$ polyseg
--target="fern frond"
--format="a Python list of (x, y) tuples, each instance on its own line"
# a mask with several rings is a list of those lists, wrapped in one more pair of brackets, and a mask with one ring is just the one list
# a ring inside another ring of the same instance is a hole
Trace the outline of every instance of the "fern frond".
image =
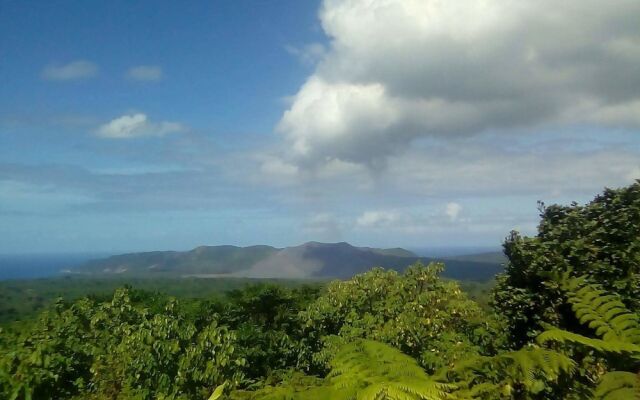
[(394, 400), (439, 400), (447, 398), (449, 392), (456, 388), (455, 385), (439, 382), (430, 377), (418, 364), (416, 360), (394, 348), (385, 344), (368, 340), (360, 340), (343, 346), (331, 362), (332, 369), (329, 375), (329, 381), (335, 388), (354, 392), (359, 400), (381, 400), (385, 399)]
[(539, 385), (540, 380), (552, 381), (557, 380), (561, 374), (574, 372), (575, 364), (569, 357), (555, 351), (541, 348), (525, 348), (517, 351), (507, 352), (491, 357), (478, 357), (456, 366), (454, 371), (473, 383), (469, 387), (469, 391), (475, 387), (474, 381), (484, 382), (483, 377), (492, 374), (498, 376), (498, 380), (493, 382), (494, 386), (484, 386), (488, 390), (497, 390), (504, 381), (509, 381), (522, 384), (528, 389), (532, 390)]
[(439, 400), (447, 398), (447, 393), (441, 390), (430, 382), (412, 381), (414, 382), (407, 381), (403, 382), (393, 382), (375, 383), (357, 392), (357, 400)]
[(454, 392), (454, 398), (459, 399), (473, 399), (496, 398), (496, 394), (504, 391), (505, 384), (500, 383), (488, 382), (481, 382), (470, 387), (459, 389)]
[(515, 372), (514, 377), (520, 376), (521, 381), (528, 387), (532, 387), (541, 375), (549, 380), (555, 380), (563, 373), (569, 373), (573, 371), (575, 364), (573, 360), (566, 356), (555, 351), (543, 349), (523, 349), (518, 351), (512, 352), (497, 356), (498, 360), (501, 357), (512, 361), (510, 369)]
[(566, 291), (568, 300), (579, 321), (593, 329), (597, 335), (606, 341), (625, 342), (640, 345), (640, 319), (638, 315), (628, 310), (618, 295), (606, 293), (599, 285), (588, 283), (585, 277), (570, 277), (568, 272), (557, 278), (561, 288)]
[(623, 400), (640, 399), (640, 375), (629, 372), (612, 371), (602, 376), (598, 385), (594, 393), (594, 398), (600, 400)]
[(572, 343), (582, 345), (593, 349), (602, 353), (607, 353), (607, 352), (620, 354), (625, 353), (630, 355), (635, 358), (640, 358), (640, 346), (625, 341), (615, 340), (604, 340), (591, 338), (571, 332), (555, 328), (552, 329), (549, 329), (539, 335), (536, 339), (539, 344), (545, 344), (549, 342), (564, 343)]

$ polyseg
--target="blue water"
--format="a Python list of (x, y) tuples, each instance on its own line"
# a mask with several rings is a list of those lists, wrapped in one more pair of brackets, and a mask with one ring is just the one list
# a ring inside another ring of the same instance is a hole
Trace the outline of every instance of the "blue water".
[(62, 275), (61, 271), (81, 264), (91, 259), (102, 258), (106, 254), (85, 253), (80, 254), (48, 254), (26, 255), (4, 255), (0, 254), (0, 280), (17, 279), (26, 279), (52, 277)]

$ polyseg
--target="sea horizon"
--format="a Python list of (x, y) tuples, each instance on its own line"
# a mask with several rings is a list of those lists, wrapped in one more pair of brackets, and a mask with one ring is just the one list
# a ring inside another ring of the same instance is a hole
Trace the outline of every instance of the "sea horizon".
[(59, 276), (63, 274), (63, 270), (74, 267), (92, 259), (104, 257), (110, 255), (103, 253), (34, 253), (32, 254), (0, 254), (0, 280), (27, 279), (47, 278)]

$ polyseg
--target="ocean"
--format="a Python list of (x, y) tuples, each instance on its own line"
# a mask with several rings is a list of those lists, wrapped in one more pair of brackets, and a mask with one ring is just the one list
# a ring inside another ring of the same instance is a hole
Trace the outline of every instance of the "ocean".
[(73, 254), (39, 254), (29, 255), (27, 254), (13, 255), (0, 254), (0, 280), (44, 278), (51, 277), (60, 276), (62, 270), (79, 265), (91, 259), (106, 257), (106, 254), (86, 253), (75, 253)]

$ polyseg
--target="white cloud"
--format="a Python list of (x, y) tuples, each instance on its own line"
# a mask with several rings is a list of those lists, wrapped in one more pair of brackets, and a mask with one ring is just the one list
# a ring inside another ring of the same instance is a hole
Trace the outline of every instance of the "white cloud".
[(158, 81), (162, 79), (164, 74), (162, 69), (160, 66), (148, 65), (141, 65), (132, 67), (128, 70), (126, 76), (130, 79), (140, 81)]
[(391, 226), (395, 225), (400, 222), (404, 219), (402, 215), (398, 212), (394, 210), (379, 210), (377, 211), (367, 211), (357, 218), (356, 225), (361, 228), (378, 228)]
[(414, 195), (464, 198), (469, 197), (501, 197), (507, 195), (524, 195), (535, 196), (539, 199), (547, 199), (555, 194), (572, 197), (594, 194), (606, 187), (617, 187), (627, 185), (640, 177), (640, 154), (637, 150), (612, 147), (585, 151), (570, 151), (554, 141), (548, 148), (535, 149), (532, 144), (526, 150), (508, 151), (491, 144), (475, 145), (469, 143), (438, 147), (428, 150), (413, 149), (400, 156), (391, 157), (388, 168), (380, 179), (379, 185), (383, 185), (389, 190), (407, 195)]
[(95, 77), (98, 73), (98, 66), (91, 62), (84, 60), (78, 60), (62, 65), (49, 65), (44, 68), (41, 75), (44, 80), (65, 81), (80, 80)]
[(325, 163), (326, 157), (373, 166), (383, 165), (389, 155), (401, 153), (417, 138), (470, 136), (489, 131), (504, 131), (585, 124), (597, 126), (621, 126), (640, 130), (637, 111), (640, 100), (640, 74), (636, 71), (640, 61), (640, 3), (636, 0), (567, 0), (560, 3), (550, 0), (532, 1), (492, 0), (324, 0), (320, 14), (322, 25), (331, 42), (314, 72), (301, 87), (278, 125), (294, 162), (306, 167)]
[(451, 221), (455, 221), (457, 220), (459, 215), (462, 210), (462, 206), (460, 204), (453, 202), (451, 202), (446, 204), (445, 209), (445, 213)]
[(142, 113), (135, 113), (137, 114), (124, 115), (114, 119), (99, 127), (97, 131), (97, 135), (104, 138), (115, 139), (126, 139), (145, 136), (162, 136), (173, 133), (183, 132), (186, 128), (181, 124), (174, 122), (169, 122), (165, 121), (156, 123), (150, 121), (146, 115)]
[[(296, 96), (290, 109), (286, 111), (277, 129), (284, 133), (291, 144), (294, 158), (338, 158), (348, 161), (363, 161), (360, 157), (368, 157), (371, 152), (366, 149), (370, 143), (378, 146), (380, 141), (387, 139), (382, 135), (374, 136), (384, 131), (398, 120), (397, 108), (385, 103), (385, 88), (378, 84), (369, 85), (329, 84), (321, 79), (313, 77), (307, 82)], [(388, 141), (391, 146), (393, 141)]]

